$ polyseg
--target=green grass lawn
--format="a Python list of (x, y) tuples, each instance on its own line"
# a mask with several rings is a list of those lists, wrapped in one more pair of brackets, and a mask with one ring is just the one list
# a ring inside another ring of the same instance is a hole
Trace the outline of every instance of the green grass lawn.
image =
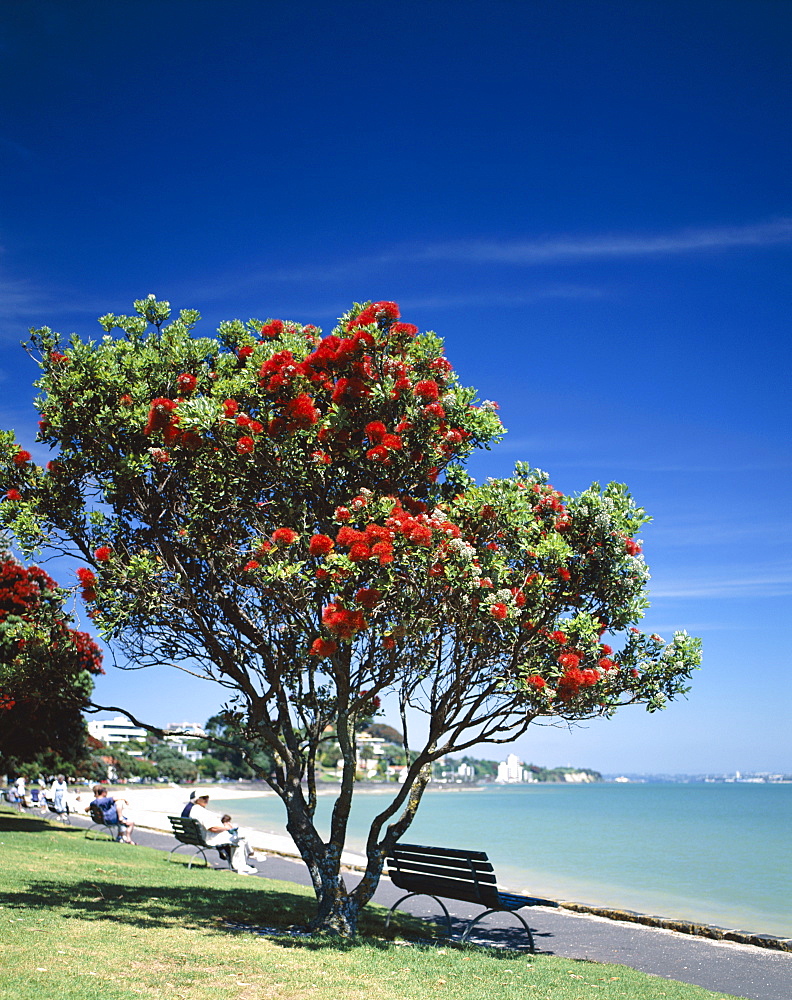
[(206, 870), (168, 861), (168, 855), (151, 849), (85, 839), (83, 828), (61, 827), (50, 821), (0, 808), (0, 918), (2, 949), (1, 1000), (129, 1000), (136, 997), (200, 1000), (348, 1000), (418, 1000), (441, 997), (451, 1000), (584, 1000), (711, 1000), (725, 995), (650, 976), (625, 967), (407, 939), (409, 934), (429, 935), (426, 927), (408, 918), (384, 932), (384, 909), (367, 907), (356, 942), (261, 936), (225, 927), (226, 921), (281, 928), (307, 921), (313, 912), (312, 892), (290, 883), (241, 877), (229, 871)]

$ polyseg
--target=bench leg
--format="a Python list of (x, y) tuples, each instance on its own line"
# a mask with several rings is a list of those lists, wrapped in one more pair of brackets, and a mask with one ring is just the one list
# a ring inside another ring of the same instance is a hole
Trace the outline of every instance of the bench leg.
[(506, 912), (511, 913), (522, 923), (528, 937), (531, 954), (536, 952), (532, 933), (528, 924), (522, 916), (517, 912), (513, 910), (500, 910), (490, 909), (481, 914), (469, 922), (462, 936), (461, 941), (464, 942), (468, 939), (470, 932), (475, 925), (485, 917), (493, 913), (499, 913)]
[(447, 934), (449, 938), (452, 936), (452, 928), (450, 914), (442, 901), (437, 897), (430, 894), (422, 893), (408, 893), (399, 899), (389, 910), (385, 926), (387, 930), (393, 911), (398, 907), (400, 903), (407, 899), (417, 896), (426, 895), (435, 900), (442, 909), (444, 914), (447, 928)]

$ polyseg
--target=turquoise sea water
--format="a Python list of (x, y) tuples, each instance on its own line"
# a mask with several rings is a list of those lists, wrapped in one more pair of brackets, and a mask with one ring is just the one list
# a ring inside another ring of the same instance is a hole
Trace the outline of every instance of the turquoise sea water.
[[(510, 890), (621, 908), (792, 937), (792, 784), (621, 784), (599, 783), (586, 785), (526, 785), (431, 789), (425, 794), (417, 816), (404, 841), (488, 851), (501, 885)], [(213, 808), (229, 810), (240, 823), (268, 832), (284, 833), (283, 806), (273, 797), (213, 802)], [(369, 820), (385, 805), (387, 793), (363, 792), (354, 804), (347, 849), (361, 852)], [(317, 815), (320, 828), (326, 829), (334, 797), (322, 796)]]

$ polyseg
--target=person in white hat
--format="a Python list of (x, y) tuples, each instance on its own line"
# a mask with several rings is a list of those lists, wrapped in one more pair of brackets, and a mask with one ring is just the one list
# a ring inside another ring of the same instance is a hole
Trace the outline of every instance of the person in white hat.
[(223, 824), (221, 817), (207, 808), (209, 793), (198, 791), (195, 796), (194, 804), (190, 812), (190, 818), (197, 820), (204, 832), (204, 838), (208, 846), (220, 846), (229, 845), (231, 849), (230, 863), (233, 870), (241, 874), (258, 874), (258, 870), (248, 863), (248, 858), (254, 854), (246, 838), (240, 835), (237, 830), (232, 828), (231, 820)]

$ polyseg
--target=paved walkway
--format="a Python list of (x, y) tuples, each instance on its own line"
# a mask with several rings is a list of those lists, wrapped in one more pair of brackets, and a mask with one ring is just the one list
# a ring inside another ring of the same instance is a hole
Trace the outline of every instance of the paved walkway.
[[(535, 907), (521, 911), (531, 926), (539, 953), (625, 965), (660, 977), (695, 984), (721, 994), (755, 1000), (792, 1000), (792, 953), (729, 942), (714, 941), (677, 932), (557, 909)], [(498, 913), (477, 926), (471, 940), (482, 945), (525, 947), (525, 933), (514, 918)], [(301, 861), (271, 854), (267, 860), (257, 865), (263, 877), (310, 885), (309, 873)], [(135, 830), (136, 842), (161, 850), (170, 850), (176, 841), (169, 835), (139, 828)], [(374, 897), (376, 903), (389, 907), (404, 893), (383, 878)], [(481, 909), (467, 904), (445, 901), (457, 926)], [(431, 917), (439, 912), (431, 899), (412, 899), (404, 906), (417, 915)], [(348, 882), (353, 885), (359, 876), (351, 872)]]

